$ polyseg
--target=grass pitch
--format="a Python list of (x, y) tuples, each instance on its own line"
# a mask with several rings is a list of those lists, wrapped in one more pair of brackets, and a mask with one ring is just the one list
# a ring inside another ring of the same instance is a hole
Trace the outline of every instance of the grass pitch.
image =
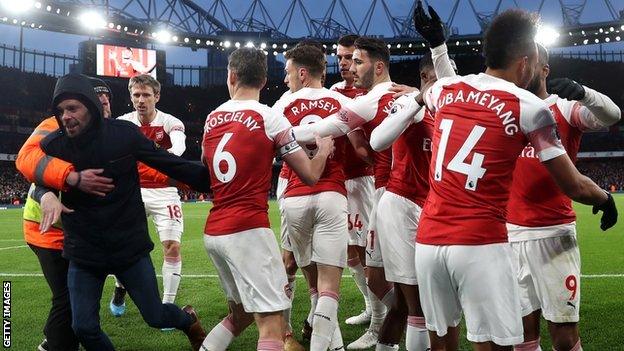
[[(606, 233), (599, 230), (599, 217), (591, 215), (591, 207), (577, 205), (578, 234), (582, 258), (582, 300), (580, 329), (584, 350), (624, 350), (622, 331), (624, 324), (624, 224), (620, 223)], [(34, 350), (43, 338), (42, 330), (50, 305), (50, 294), (35, 256), (23, 241), (20, 209), (0, 210), (0, 275), (3, 281), (12, 281), (12, 350)], [(226, 301), (214, 268), (203, 247), (202, 232), (209, 207), (208, 203), (184, 204), (185, 230), (182, 241), (183, 277), (176, 302), (180, 304), (191, 304), (196, 307), (205, 328), (209, 330), (227, 314)], [(100, 316), (102, 327), (108, 334), (118, 350), (191, 350), (185, 335), (179, 331), (165, 332), (150, 328), (143, 322), (137, 309), (128, 298), (126, 315), (116, 319), (109, 314), (108, 305), (114, 284), (110, 277), (103, 294)], [(363, 301), (351, 277), (345, 276), (342, 283), (339, 316), (345, 345), (359, 337), (365, 331), (365, 326), (349, 326), (343, 323), (345, 319), (360, 312), (363, 308)], [(292, 322), (299, 340), (303, 318), (307, 316), (309, 302), (305, 280), (299, 276), (296, 288)], [(256, 326), (252, 326), (234, 341), (229, 350), (255, 350), (257, 337)], [(279, 233), (279, 216), (275, 202), (271, 202), (269, 213), (274, 232)], [(162, 252), (158, 244), (152, 254), (156, 272), (160, 273), (162, 262)], [(549, 335), (543, 326), (542, 331), (542, 346), (545, 351), (550, 349)], [(619, 195), (615, 197), (620, 211), (624, 213), (624, 195)], [(472, 349), (463, 335), (461, 349), (466, 350)], [(153, 227), (150, 223), (150, 232), (154, 242), (159, 243)]]

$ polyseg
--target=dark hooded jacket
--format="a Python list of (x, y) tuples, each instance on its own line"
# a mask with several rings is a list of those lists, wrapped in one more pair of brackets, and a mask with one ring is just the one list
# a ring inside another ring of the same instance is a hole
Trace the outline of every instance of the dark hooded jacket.
[[(62, 128), (42, 139), (41, 145), (46, 154), (72, 163), (77, 171), (88, 169), (104, 169), (103, 176), (112, 178), (115, 189), (103, 197), (87, 194), (73, 188), (62, 196), (62, 203), (75, 212), (61, 215), (65, 232), (63, 256), (80, 264), (107, 269), (118, 269), (130, 265), (153, 250), (153, 244), (149, 238), (146, 216), (140, 190), (137, 160), (142, 162), (200, 191), (207, 192), (209, 188), (209, 173), (205, 167), (183, 159), (159, 148), (142, 134), (137, 126), (129, 122), (103, 118), (101, 105), (88, 78), (82, 75), (69, 74), (58, 79), (54, 92), (53, 107), (65, 98), (72, 98), (80, 101), (90, 110), (91, 120), (83, 132), (69, 139)], [(57, 117), (61, 127), (61, 118)]]

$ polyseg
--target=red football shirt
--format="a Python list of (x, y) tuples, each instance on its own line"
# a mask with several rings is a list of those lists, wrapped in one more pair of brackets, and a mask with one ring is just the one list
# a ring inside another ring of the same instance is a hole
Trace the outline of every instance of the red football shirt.
[[(571, 201), (558, 187), (548, 172), (538, 160), (533, 146), (530, 144), (525, 147), (517, 161), (509, 200), (507, 208), (508, 212), (507, 220), (510, 223), (526, 227), (542, 227), (574, 222), (576, 218)], [(558, 126), (559, 132), (563, 145), (572, 161), (575, 163), (583, 132), (587, 130), (596, 130), (604, 128), (600, 123), (584, 123), (589, 118), (589, 110), (576, 101), (563, 100), (554, 94), (543, 100), (548, 104)]]
[[(283, 114), (293, 126), (315, 123), (320, 120), (336, 114), (349, 99), (339, 93), (323, 88), (309, 88), (305, 87), (278, 100), (273, 107), (276, 114)], [(346, 196), (345, 180), (343, 169), (344, 150), (346, 138), (342, 137), (335, 140), (336, 150), (332, 158), (328, 159), (323, 173), (317, 184), (313, 186), (308, 186), (293, 172), (289, 172), (288, 184), (284, 193), (285, 197), (309, 195), (329, 191), (338, 192)], [(317, 145), (312, 144), (303, 146), (304, 150), (311, 159), (316, 153)]]
[(476, 245), (507, 242), (506, 210), (515, 162), (527, 143), (531, 142), (542, 162), (566, 153), (557, 136), (555, 122), (546, 104), (534, 95), (510, 82), (483, 73), (476, 75), (450, 77), (438, 80), (426, 94), (427, 105), (435, 114), (435, 125), (432, 146), (432, 158), (430, 170), (430, 192), (425, 203), (418, 230), (417, 241), (422, 244), (441, 245)]
[[(373, 176), (373, 168), (369, 165), (361, 158), (356, 154), (354, 149), (350, 143), (345, 143), (345, 155), (343, 164), (344, 166), (345, 179), (348, 180), (364, 176)], [(367, 94), (367, 89), (356, 88), (353, 86), (347, 86), (344, 80), (333, 85), (330, 89), (352, 99)]]
[[(242, 101), (230, 100), (209, 114), (205, 122), (202, 146), (202, 160), (210, 168), (211, 186), (214, 195), (213, 206), (207, 219), (204, 233), (208, 235), (225, 235), (255, 228), (270, 228), (268, 213), (268, 193), (271, 186), (272, 164), (276, 149), (292, 141), (291, 124), (280, 114), (275, 114), (271, 108), (253, 100)], [(300, 148), (294, 148), (288, 152), (294, 152)]]

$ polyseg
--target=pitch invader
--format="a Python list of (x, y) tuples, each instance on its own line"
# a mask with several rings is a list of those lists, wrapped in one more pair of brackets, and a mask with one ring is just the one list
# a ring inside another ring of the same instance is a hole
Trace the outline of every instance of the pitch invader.
[(210, 167), (212, 189), (214, 193), (214, 205), (206, 222), (204, 240), (205, 247), (218, 272), (222, 286), (226, 293), (230, 312), (226, 318), (213, 328), (202, 344), (203, 350), (222, 351), (255, 319), (259, 331), (258, 350), (283, 350), (283, 311), (291, 306), (285, 290), (287, 279), (277, 243), (269, 225), (267, 199), (269, 191), (273, 156), (277, 153), (306, 185), (312, 186), (320, 179), (325, 169), (326, 160), (333, 151), (332, 138), (316, 139), (317, 152), (311, 160), (293, 138), (290, 123), (283, 115), (258, 102), (261, 90), (267, 80), (267, 61), (263, 51), (250, 48), (243, 48), (235, 51), (229, 56), (227, 84), (231, 99), (220, 106), (207, 117), (204, 129), (202, 161)]
[[(578, 327), (581, 297), (580, 284), (580, 256), (576, 236), (575, 214), (570, 199), (559, 189), (547, 171), (538, 161), (534, 146), (528, 145), (521, 154), (516, 164), (507, 211), (509, 241), (518, 258), (518, 274), (524, 329), (524, 343), (516, 346), (516, 350), (540, 351), (540, 313), (547, 320), (554, 350), (582, 350)], [(539, 54), (535, 76), (527, 88), (548, 104), (557, 124), (563, 145), (571, 159), (575, 163), (583, 132), (604, 129), (618, 122), (622, 113), (609, 97), (566, 78), (553, 79), (548, 82), (548, 90), (546, 80), (550, 72), (547, 49), (538, 44)]]
[[(147, 215), (152, 217), (163, 248), (164, 261), (162, 266), (163, 286), (163, 303), (174, 303), (180, 282), (182, 262), (180, 251), (180, 243), (183, 230), (183, 217), (181, 201), (175, 184), (161, 181), (156, 181), (144, 175), (155, 171), (144, 164), (139, 163), (141, 193)], [(135, 111), (122, 115), (117, 119), (130, 121), (140, 127), (141, 132), (160, 147), (178, 156), (182, 155), (185, 150), (185, 131), (184, 124), (178, 119), (155, 108), (160, 98), (161, 86), (159, 82), (149, 75), (139, 75), (130, 79), (128, 87)], [(117, 282), (114, 296), (110, 303), (111, 312), (117, 316), (124, 313), (125, 307), (123, 286)]]
[[(371, 310), (365, 272), (366, 252), (366, 237), (369, 225), (369, 216), (371, 211), (374, 194), (374, 186), (373, 169), (370, 164), (361, 157), (352, 144), (347, 144), (345, 148), (344, 166), (345, 182), (347, 194), (348, 228), (349, 234), (348, 257), (347, 263), (352, 276), (365, 301), (365, 309), (358, 315), (346, 319), (346, 323), (355, 325), (370, 323)], [(338, 92), (352, 99), (366, 94), (368, 90), (354, 87), (354, 76), (350, 69), (353, 61), (354, 43), (359, 36), (351, 34), (341, 37), (337, 43), (336, 56), (343, 81), (334, 84), (330, 89)], [(354, 140), (365, 140), (364, 132), (360, 129), (351, 132), (353, 140), (356, 133), (360, 134)], [(358, 149), (367, 147), (359, 145)]]
[[(288, 228), (288, 237), (297, 265), (303, 268), (312, 296), (316, 290), (319, 298), (312, 298), (312, 312), (307, 321), (312, 324), (311, 350), (342, 349), (342, 340), (337, 320), (337, 310), (340, 279), (343, 268), (346, 264), (347, 234), (347, 208), (346, 191), (344, 183), (343, 163), (345, 141), (343, 137), (335, 141), (336, 150), (327, 164), (325, 172), (317, 184), (312, 187), (305, 185), (296, 174), (289, 172), (289, 179), (284, 193), (283, 208)], [(276, 102), (273, 108), (277, 114), (284, 114), (293, 126), (315, 123), (337, 113), (350, 99), (322, 87), (321, 79), (325, 68), (325, 56), (318, 48), (306, 45), (296, 47), (286, 52), (285, 81), (291, 93)], [(317, 146), (313, 144), (305, 144), (302, 149), (311, 157), (315, 155)]]
[[(564, 191), (576, 200), (595, 205), (606, 212), (603, 217), (609, 227), (615, 223), (612, 217), (615, 208), (607, 195), (589, 179), (577, 172), (556, 136), (556, 125), (548, 108), (542, 101), (523, 89), (532, 79), (538, 55), (534, 40), (537, 18), (522, 10), (508, 10), (496, 17), (485, 35), (484, 49), (487, 69), (483, 74), (439, 79), (424, 95), (424, 103), (436, 113), (430, 172), (430, 191), (426, 201), (417, 234), (416, 253), (417, 276), (420, 287), (420, 295), (433, 349), (457, 349), (457, 328), (463, 311), (467, 328), (467, 335), (476, 350), (496, 349), (511, 350), (513, 345), (523, 341), (520, 301), (512, 250), (507, 240), (505, 212), (515, 161), (528, 141), (532, 143), (539, 158)], [(422, 103), (423, 95), (418, 95), (417, 102)]]
[[(353, 63), (350, 69), (354, 74), (354, 83), (356, 87), (368, 90), (367, 94), (353, 100), (335, 116), (324, 119), (314, 124), (294, 127), (293, 131), (297, 140), (304, 143), (314, 139), (315, 134), (326, 136), (331, 135), (335, 137), (344, 135), (361, 126), (367, 135), (388, 115), (393, 100), (392, 84), (389, 74), (389, 51), (385, 43), (381, 40), (372, 38), (360, 37), (355, 42), (355, 50), (353, 54)], [(368, 285), (372, 294), (369, 294), (372, 312), (370, 327), (359, 339), (348, 345), (346, 349), (365, 349), (376, 345), (378, 332), (386, 313), (386, 306), (390, 306), (394, 298), (394, 290), (385, 280), (382, 259), (375, 224), (376, 204), (383, 193), (389, 176), (391, 159), (391, 151), (380, 152), (373, 152), (375, 184), (376, 191), (370, 217), (369, 233), (367, 240), (367, 265)]]

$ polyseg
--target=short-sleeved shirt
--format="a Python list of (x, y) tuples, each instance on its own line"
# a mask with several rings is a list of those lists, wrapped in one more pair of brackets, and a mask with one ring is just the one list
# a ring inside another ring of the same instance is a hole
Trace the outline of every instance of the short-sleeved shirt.
[(482, 73), (477, 75), (449, 77), (438, 80), (426, 94), (425, 98), (428, 108), (435, 112), (435, 121), (430, 172), (430, 192), (425, 203), (417, 237), (419, 243), (435, 245), (477, 245), (507, 242), (506, 210), (515, 162), (529, 140), (533, 145), (541, 162), (563, 155), (565, 151), (558, 138), (556, 125), (548, 106), (534, 95), (510, 82)]
[[(530, 144), (525, 147), (517, 161), (508, 206), (508, 222), (517, 225), (528, 227), (542, 227), (570, 223), (576, 219), (570, 198), (561, 191), (545, 168), (540, 164), (533, 146)], [(599, 130), (605, 127), (599, 123), (592, 123), (591, 112), (579, 102), (562, 99), (556, 95), (552, 95), (544, 100), (549, 107), (557, 123), (562, 143), (572, 161), (575, 163), (583, 132), (589, 130)]]
[[(343, 106), (351, 100), (339, 93), (323, 88), (310, 88), (306, 87), (281, 98), (273, 107), (276, 114), (283, 114), (293, 126), (313, 123), (338, 113)], [(345, 179), (343, 168), (344, 152), (346, 137), (340, 137), (335, 140), (335, 151), (332, 157), (328, 159), (324, 171), (319, 180), (314, 186), (307, 186), (294, 172), (286, 170), (288, 177), (288, 184), (284, 193), (285, 197), (310, 195), (327, 191), (333, 191), (338, 192), (346, 196)], [(303, 146), (303, 150), (312, 158), (316, 154), (317, 146), (312, 144)]]
[(213, 206), (208, 217), (204, 232), (208, 235), (222, 235), (234, 233), (254, 228), (270, 228), (268, 213), (268, 193), (271, 186), (272, 164), (276, 151), (281, 148), (283, 155), (299, 150), (293, 138), (290, 124), (284, 116), (277, 114), (269, 107), (253, 100), (230, 100), (220, 106), (208, 115), (205, 123), (202, 145), (202, 161), (210, 168), (211, 188), (213, 192)]
[[(345, 150), (345, 155), (343, 164), (344, 166), (345, 179), (348, 180), (364, 176), (373, 176), (373, 168), (361, 158), (356, 153), (353, 147), (348, 143), (346, 143)], [(347, 86), (345, 81), (341, 81), (331, 86), (330, 90), (338, 92), (343, 95), (352, 99), (367, 94), (367, 89), (357, 88), (353, 86)]]
[[(169, 114), (156, 110), (156, 117), (148, 124), (142, 124), (136, 111), (125, 114), (116, 119), (129, 121), (137, 125), (143, 134), (149, 139), (153, 141), (161, 148), (167, 150), (171, 148), (172, 144), (170, 136), (171, 132), (176, 131), (185, 132), (185, 128), (183, 122), (177, 118)], [(140, 184), (142, 188), (163, 188), (172, 186), (167, 182), (159, 182), (152, 179), (140, 178)], [(144, 170), (150, 168), (146, 165), (139, 162), (138, 165), (140, 174), (145, 174)]]
[[(393, 96), (395, 92), (389, 91), (392, 86), (392, 82), (384, 82), (376, 85), (365, 95), (355, 98), (341, 111), (339, 116), (341, 120), (353, 129), (354, 127), (361, 126), (369, 138), (372, 132), (389, 113), (394, 100)], [(374, 164), (375, 188), (378, 189), (387, 185), (388, 180), (391, 167), (392, 155), (392, 150), (388, 149), (381, 152), (374, 152)]]

